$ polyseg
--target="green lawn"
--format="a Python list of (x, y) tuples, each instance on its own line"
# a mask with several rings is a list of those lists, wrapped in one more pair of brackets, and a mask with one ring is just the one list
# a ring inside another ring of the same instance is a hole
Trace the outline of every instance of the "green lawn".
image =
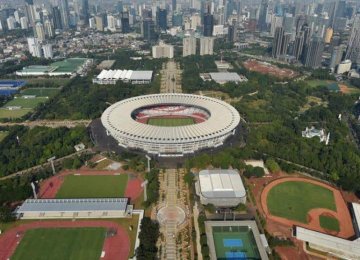
[(309, 183), (298, 181), (290, 181), (281, 183), (273, 187), (269, 192), (267, 198), (267, 203), (269, 210), (272, 215), (281, 217), (292, 220), (298, 221), (303, 223), (307, 223), (307, 214), (311, 209), (318, 208), (324, 208), (336, 211), (336, 206), (333, 193), (332, 191), (324, 187)]
[(322, 214), (319, 218), (320, 224), (321, 227), (328, 230), (335, 231), (340, 231), (339, 222), (336, 218), (328, 216), (322, 216)]
[(65, 180), (57, 194), (56, 193), (56, 198), (114, 198), (123, 197), (127, 183), (128, 177), (125, 173), (120, 175), (113, 176), (111, 175), (101, 176), (69, 175), (65, 176)]
[(104, 228), (46, 228), (44, 229), (33, 229), (26, 232), (15, 252), (11, 258), (11, 260), (23, 260), (27, 259), (46, 260), (50, 259), (55, 260), (96, 260), (100, 259), (102, 249), (105, 237), (106, 229)]
[(149, 125), (160, 126), (172, 127), (177, 126), (182, 126), (191, 125), (195, 123), (193, 119), (191, 118), (150, 118), (147, 122)]
[(5, 118), (20, 118), (25, 115), (31, 111), (31, 109), (21, 109), (13, 110), (1, 109), (0, 107), (0, 119)]
[(326, 86), (330, 85), (332, 83), (336, 83), (335, 81), (327, 80), (307, 80), (306, 83), (311, 87)]
[(34, 95), (38, 97), (51, 97), (58, 93), (60, 89), (58, 88), (27, 88), (29, 89), (25, 89), (19, 94), (24, 95)]
[(15, 106), (20, 106), (23, 108), (33, 109), (34, 108), (41, 103), (48, 101), (48, 98), (42, 97), (32, 98), (24, 99), (26, 98), (17, 97), (19, 98), (14, 98), (14, 99), (8, 102), (4, 105), (4, 107)]
[(8, 132), (6, 131), (0, 131), (0, 143), (8, 134)]

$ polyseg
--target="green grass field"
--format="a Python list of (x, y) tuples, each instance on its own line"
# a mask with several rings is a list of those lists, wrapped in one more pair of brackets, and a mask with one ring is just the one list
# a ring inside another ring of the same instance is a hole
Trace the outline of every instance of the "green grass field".
[(169, 127), (182, 126), (191, 125), (195, 123), (193, 119), (191, 118), (150, 118), (147, 122), (147, 124), (157, 126), (164, 126)]
[(11, 258), (13, 260), (23, 260), (27, 259), (46, 260), (50, 259), (55, 260), (62, 260), (66, 259), (71, 260), (96, 260), (100, 259), (102, 249), (105, 238), (106, 228), (46, 228), (44, 229), (33, 229), (26, 232), (15, 252)]
[(58, 88), (27, 88), (29, 89), (25, 89), (19, 94), (24, 95), (34, 95), (38, 97), (51, 97), (58, 93), (60, 89)]
[(13, 110), (1, 109), (0, 107), (0, 119), (7, 118), (20, 118), (25, 115), (31, 111), (31, 109), (23, 109)]
[[(237, 252), (241, 252), (245, 254), (248, 259), (260, 259), (260, 255), (258, 250), (254, 236), (251, 230), (247, 227), (242, 227), (234, 226), (232, 227), (226, 226), (224, 227), (213, 227), (213, 235), (215, 247), (216, 255), (218, 259), (227, 259), (226, 253)], [(224, 243), (224, 239), (228, 239), (241, 240), (243, 246), (237, 246), (227, 247)], [(231, 228), (231, 230), (228, 229)]]
[(279, 184), (273, 187), (268, 193), (267, 200), (268, 209), (272, 215), (282, 217), (291, 220), (307, 223), (307, 214), (311, 209), (318, 208), (324, 208), (336, 211), (336, 206), (333, 193), (332, 191), (324, 187), (309, 183), (298, 181), (287, 181)]
[(0, 143), (8, 134), (8, 132), (6, 131), (0, 131)]
[(120, 175), (112, 176), (113, 175), (99, 176), (88, 176), (67, 175), (60, 189), (56, 195), (56, 198), (114, 198), (123, 197), (127, 183), (128, 177), (125, 173)]
[(13, 106), (20, 106), (23, 108), (33, 109), (34, 108), (41, 103), (48, 101), (48, 98), (43, 97), (31, 98), (27, 99), (18, 97), (19, 98), (14, 98), (14, 99), (8, 102), (4, 105), (4, 107)]
[(336, 218), (328, 216), (322, 216), (322, 214), (319, 218), (320, 226), (325, 229), (333, 231), (340, 231), (339, 222)]

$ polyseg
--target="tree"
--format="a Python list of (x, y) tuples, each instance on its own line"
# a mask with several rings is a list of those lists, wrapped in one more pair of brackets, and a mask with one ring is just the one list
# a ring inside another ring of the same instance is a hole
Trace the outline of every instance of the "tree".
[(265, 165), (269, 170), (272, 173), (279, 172), (281, 169), (277, 162), (274, 159), (270, 158), (266, 160)]
[(0, 222), (10, 222), (15, 220), (15, 218), (10, 207), (6, 206), (1, 206), (0, 209)]
[(136, 251), (136, 255), (137, 259), (142, 260), (146, 260), (157, 259), (157, 252), (158, 250), (156, 245), (159, 235), (159, 225), (157, 222), (153, 221), (148, 217), (144, 217), (141, 222), (141, 226), (140, 228), (141, 230), (139, 236), (140, 241), (140, 245), (137, 249)]

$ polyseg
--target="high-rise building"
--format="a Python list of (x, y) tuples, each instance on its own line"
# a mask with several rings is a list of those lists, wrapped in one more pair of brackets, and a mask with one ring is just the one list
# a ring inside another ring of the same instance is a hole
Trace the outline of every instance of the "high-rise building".
[(118, 1), (116, 5), (116, 11), (119, 13), (123, 12), (123, 2), (122, 1)]
[(20, 19), (20, 23), (21, 29), (23, 29), (27, 30), (29, 27), (28, 28), (29, 21), (28, 23), (28, 18), (24, 16), (25, 17), (21, 17)]
[(183, 17), (182, 13), (174, 13), (172, 17), (172, 25), (175, 26), (182, 26), (183, 24)]
[(192, 37), (187, 37), (183, 38), (183, 57), (191, 55), (195, 55), (196, 53), (196, 38), (191, 36)]
[(284, 31), (283, 27), (277, 27), (275, 31), (275, 34), (272, 46), (272, 56), (273, 58), (277, 58), (280, 57), (281, 54), (282, 44), (284, 36)]
[(54, 37), (54, 30), (51, 22), (48, 18), (44, 23), (45, 35), (50, 38)]
[(323, 39), (320, 37), (314, 37), (310, 42), (310, 44), (306, 52), (306, 56), (304, 65), (307, 67), (316, 68), (320, 67), (321, 66), (323, 50), (324, 50), (324, 46)]
[(68, 29), (69, 27), (69, 18), (70, 20), (69, 13), (68, 0), (59, 0), (59, 8), (61, 16), (62, 25), (63, 29)]
[(7, 22), (8, 30), (12, 30), (16, 29), (16, 21), (14, 16), (11, 16), (7, 18)]
[(129, 16), (129, 12), (122, 12), (120, 13), (121, 25), (122, 33), (129, 33), (130, 31)]
[(200, 40), (200, 54), (201, 56), (206, 55), (213, 55), (214, 38), (212, 37), (201, 37)]
[(52, 12), (53, 18), (54, 27), (55, 29), (59, 29), (59, 30), (63, 29), (62, 24), (61, 14), (59, 8), (56, 6), (52, 8)]
[(354, 19), (353, 23), (350, 37), (346, 54), (346, 59), (348, 59), (352, 61), (352, 63), (360, 64), (360, 13), (357, 13)]
[(325, 43), (328, 44), (330, 43), (333, 35), (333, 29), (330, 27), (326, 29), (324, 40)]
[(283, 21), (283, 17), (277, 16), (273, 16), (271, 21), (270, 34), (273, 38), (275, 35), (276, 28), (281, 27), (282, 27)]
[(269, 5), (268, 0), (262, 0), (260, 8), (258, 24), (258, 29), (261, 31), (267, 31), (268, 26), (267, 25), (267, 17)]
[(227, 42), (232, 42), (236, 41), (237, 37), (237, 29), (236, 25), (232, 25), (228, 26)]
[(296, 36), (295, 38), (293, 50), (293, 56), (297, 59), (295, 60), (300, 60), (303, 51), (304, 43), (304, 32), (302, 31), (300, 31)]
[(177, 1), (176, 0), (172, 0), (172, 11), (175, 12), (177, 8)]
[(107, 15), (107, 29), (111, 31), (111, 32), (115, 32), (116, 30), (116, 21), (115, 17), (111, 15)]
[(81, 4), (82, 2), (80, 17), (82, 21), (83, 19), (83, 21), (86, 26), (89, 22), (90, 15), (89, 12), (89, 5), (88, 0), (80, 0), (82, 1)]
[(104, 25), (103, 16), (97, 15), (99, 16), (95, 16), (95, 20), (96, 28), (98, 31), (104, 31), (104, 27), (105, 27)]
[(174, 56), (174, 49), (172, 45), (168, 45), (161, 41), (160, 41), (159, 45), (154, 45), (152, 48), (152, 54), (153, 58), (173, 58)]
[(36, 19), (35, 14), (35, 8), (33, 2), (33, 0), (25, 0), (26, 14), (26, 15), (31, 26), (31, 27), (35, 28), (35, 23)]
[(155, 25), (154, 20), (153, 22), (152, 18), (145, 18), (142, 23), (142, 35), (144, 39), (150, 42), (156, 40)]
[(48, 59), (52, 59), (53, 57), (53, 49), (51, 44), (45, 44), (44, 46), (43, 44), (42, 50), (43, 48), (44, 58)]
[(346, 47), (345, 45), (341, 45), (339, 46), (335, 46), (333, 49), (330, 61), (329, 68), (330, 69), (333, 71), (335, 71), (336, 66), (341, 63), (343, 55), (345, 51)]
[(96, 21), (94, 17), (90, 17), (92, 18), (89, 18), (89, 26), (91, 29), (95, 29), (96, 27)]
[(203, 20), (204, 22), (203, 26), (204, 28), (203, 33), (204, 37), (209, 37), (213, 36), (213, 30), (214, 24), (213, 15), (209, 13), (205, 13), (204, 16)]
[(167, 10), (165, 9), (158, 9), (156, 15), (157, 21), (157, 25), (160, 31), (166, 31), (167, 29)]
[(37, 39), (40, 41), (44, 41), (46, 39), (45, 32), (43, 24), (39, 23), (37, 23), (35, 27), (36, 31)]
[(41, 50), (41, 46), (37, 38), (31, 37), (32, 38), (27, 38), (28, 46), (30, 54), (34, 57), (41, 57), (42, 55)]

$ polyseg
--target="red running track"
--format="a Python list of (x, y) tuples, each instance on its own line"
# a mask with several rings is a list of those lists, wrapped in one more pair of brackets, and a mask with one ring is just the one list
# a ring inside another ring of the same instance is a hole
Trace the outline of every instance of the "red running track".
[(5, 260), (9, 259), (14, 252), (18, 244), (20, 243), (22, 236), (17, 237), (17, 233), (24, 234), (28, 229), (45, 228), (63, 228), (96, 227), (112, 228), (117, 230), (117, 234), (112, 237), (109, 237), (105, 239), (102, 251), (105, 251), (105, 255), (101, 260), (124, 260), (128, 259), (130, 250), (130, 240), (128, 235), (124, 228), (114, 222), (108, 221), (97, 221), (81, 220), (79, 221), (38, 221), (26, 224), (24, 224), (9, 230), (0, 236), (0, 260)]

